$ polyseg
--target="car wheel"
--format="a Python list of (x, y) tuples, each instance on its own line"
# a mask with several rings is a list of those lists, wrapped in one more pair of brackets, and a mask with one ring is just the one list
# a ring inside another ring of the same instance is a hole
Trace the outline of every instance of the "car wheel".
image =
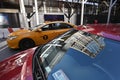
[(31, 39), (26, 39), (28, 38), (21, 40), (19, 44), (20, 49), (24, 50), (30, 48), (34, 47), (35, 45), (34, 41)]

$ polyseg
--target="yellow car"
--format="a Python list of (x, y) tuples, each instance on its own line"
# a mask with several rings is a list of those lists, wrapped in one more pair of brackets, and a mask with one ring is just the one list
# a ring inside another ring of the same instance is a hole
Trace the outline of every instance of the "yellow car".
[(35, 46), (44, 44), (48, 42), (58, 36), (64, 33), (72, 28), (76, 28), (76, 25), (71, 24), (69, 23), (58, 21), (53, 21), (55, 22), (50, 22), (41, 24), (37, 26), (32, 29), (32, 28), (29, 30), (26, 29), (18, 30), (8, 35), (7, 42), (8, 46), (13, 49), (17, 49), (18, 48), (23, 49), (27, 49)]

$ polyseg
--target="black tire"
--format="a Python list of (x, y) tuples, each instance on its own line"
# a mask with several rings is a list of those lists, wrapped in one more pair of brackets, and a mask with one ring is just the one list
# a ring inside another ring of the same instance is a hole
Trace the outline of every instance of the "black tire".
[(20, 49), (24, 50), (30, 48), (34, 47), (35, 45), (34, 41), (31, 39), (26, 38), (26, 39), (21, 40), (19, 44)]

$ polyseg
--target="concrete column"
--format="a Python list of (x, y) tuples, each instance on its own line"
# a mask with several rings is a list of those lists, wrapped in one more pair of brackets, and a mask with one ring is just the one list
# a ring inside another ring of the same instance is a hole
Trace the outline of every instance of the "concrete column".
[(84, 4), (88, 1), (86, 0), (82, 0), (81, 13), (81, 25), (83, 25), (84, 13)]
[(46, 10), (46, 2), (44, 0), (43, 5), (44, 9), (44, 13), (48, 12)]
[(62, 9), (63, 9), (63, 13), (65, 13), (65, 10), (64, 3)]
[(24, 26), (20, 26), (24, 28), (29, 28), (28, 25), (27, 17), (26, 16), (26, 12), (24, 4), (24, 1), (23, 0), (19, 0), (20, 6), (20, 11), (22, 15), (23, 20), (22, 23), (24, 23)]
[(83, 21), (84, 11), (84, 0), (82, 0), (81, 12), (81, 25), (83, 25)]
[(110, 2), (108, 15), (107, 22), (108, 25), (110, 21), (111, 10), (114, 5), (117, 1), (118, 0), (115, 0), (113, 3), (113, 0), (110, 1)]
[(38, 11), (38, 7), (37, 0), (34, 0), (35, 6), (35, 11), (36, 15), (35, 13), (36, 17), (36, 24), (39, 25), (39, 20)]

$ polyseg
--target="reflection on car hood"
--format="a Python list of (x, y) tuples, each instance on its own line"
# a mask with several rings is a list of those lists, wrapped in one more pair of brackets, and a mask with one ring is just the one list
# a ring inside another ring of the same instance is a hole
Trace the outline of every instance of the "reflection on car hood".
[(104, 49), (94, 58), (92, 58), (86, 55), (79, 51), (72, 48), (69, 48), (67, 52), (62, 59), (53, 69), (48, 76), (48, 80), (120, 80), (120, 53), (119, 55), (120, 51), (120, 42), (115, 41), (108, 39), (105, 38), (105, 43), (106, 45)]
[(23, 29), (19, 30), (12, 32), (9, 36), (19, 35), (30, 32), (31, 31), (26, 29)]
[(120, 24), (107, 24), (109, 25), (103, 24), (88, 24), (84, 27), (85, 26), (79, 26), (78, 29), (80, 30), (94, 34), (95, 34), (108, 38), (120, 41)]
[(21, 52), (5, 60), (1, 62), (0, 63), (0, 80), (19, 80), (17, 79), (25, 80), (26, 79), (27, 80), (29, 78), (30, 79), (31, 78), (32, 80), (32, 66), (31, 68), (32, 64), (31, 65), (32, 61), (33, 54), (35, 50), (35, 48), (31, 48), (33, 49), (29, 49)]

